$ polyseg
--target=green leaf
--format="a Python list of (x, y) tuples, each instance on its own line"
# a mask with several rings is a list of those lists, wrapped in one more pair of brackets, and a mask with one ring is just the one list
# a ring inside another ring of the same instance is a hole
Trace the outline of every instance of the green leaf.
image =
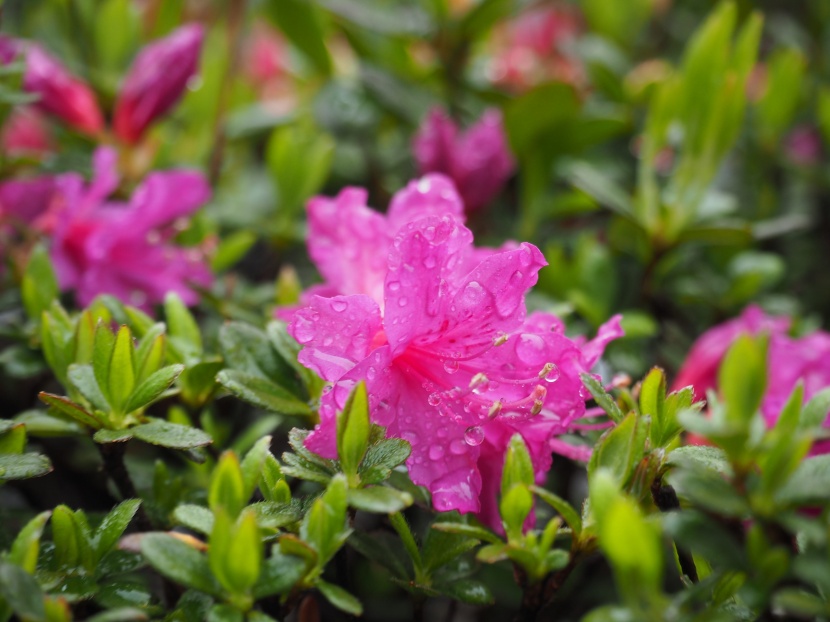
[(462, 535), (441, 530), (431, 529), (427, 531), (421, 553), (423, 564), (424, 573), (430, 575), (438, 569), (457, 560), (458, 557), (479, 545), (479, 540)]
[(627, 192), (621, 188), (609, 177), (586, 162), (577, 162), (570, 165), (565, 169), (564, 174), (574, 186), (595, 199), (599, 203), (618, 215), (633, 222), (639, 222), (629, 196)]
[(505, 456), (501, 486), (501, 495), (504, 496), (510, 491), (513, 486), (521, 484), (527, 487), (534, 485), (535, 479), (535, 475), (533, 465), (526, 445), (521, 435), (517, 433), (512, 436), (509, 442)]
[(259, 576), (262, 559), (262, 544), (255, 516), (252, 510), (246, 509), (240, 514), (238, 520), (234, 521), (224, 507), (219, 507), (214, 510), (214, 523), (209, 542), (208, 560), (214, 576), (230, 593), (243, 595), (255, 584)]
[(389, 519), (392, 526), (398, 534), (404, 547), (412, 560), (416, 569), (416, 573), (420, 571), (422, 564), (421, 556), (416, 541), (408, 524), (404, 516), (401, 513), (397, 512), (389, 515)]
[(127, 326), (121, 326), (117, 334), (109, 363), (107, 393), (113, 408), (120, 411), (126, 404), (136, 385), (136, 371), (135, 350), (131, 333)]
[(225, 367), (222, 360), (204, 360), (184, 369), (179, 379), (179, 385), (181, 389), (181, 399), (190, 406), (201, 407), (210, 400), (217, 387), (216, 376)]
[(355, 531), (349, 536), (348, 544), (362, 556), (380, 565), (391, 572), (394, 578), (403, 581), (410, 581), (411, 575), (409, 568), (409, 560), (400, 542), (392, 534), (385, 532), (370, 532)]
[(153, 568), (172, 581), (214, 596), (221, 596), (221, 588), (212, 575), (206, 557), (193, 548), (179, 539), (170, 535), (161, 533), (150, 533), (141, 537), (141, 552)]
[(257, 486), (262, 476), (264, 464), (268, 456), (271, 456), (270, 452), (270, 448), (272, 440), (272, 436), (264, 436), (250, 449), (242, 460), (241, 467), (243, 478), (245, 494), (246, 498), (250, 498)]
[(760, 406), (766, 383), (766, 344), (755, 340), (746, 335), (741, 335), (733, 344), (728, 351), (720, 368), (718, 376), (718, 385), (721, 391), (728, 421), (742, 422), (747, 426)]
[(157, 419), (151, 419), (149, 423), (136, 426), (130, 429), (135, 438), (151, 444), (176, 449), (188, 449), (205, 446), (212, 442), (211, 437), (204, 431), (192, 427), (170, 423)]
[(137, 499), (133, 499), (122, 502), (110, 511), (104, 518), (98, 528), (95, 535), (94, 546), (97, 559), (101, 558), (112, 549), (121, 537), (139, 508), (141, 501)]
[[(70, 366), (70, 379), (83, 394), (98, 407), (104, 410), (110, 410), (109, 381), (110, 366), (115, 342), (115, 337), (103, 320), (99, 320), (96, 325), (92, 347), (92, 368), (94, 372), (92, 378), (93, 382), (87, 380), (84, 384), (89, 386), (90, 395), (85, 394), (82, 388), (73, 380), (71, 374), (73, 367), (85, 367), (76, 365)], [(97, 394), (93, 392), (92, 385), (97, 386)], [(89, 396), (95, 394), (95, 401)]]
[(0, 454), (0, 480), (17, 480), (43, 476), (53, 471), (51, 463), (48, 457), (44, 455), (35, 453), (25, 453), (23, 454)]
[(137, 382), (139, 385), (154, 372), (162, 367), (166, 354), (166, 337), (164, 333), (166, 328), (164, 324), (158, 323), (152, 326), (150, 330), (143, 336), (136, 350), (137, 376)]
[(195, 320), (185, 304), (175, 292), (171, 292), (166, 295), (164, 302), (165, 316), (169, 334), (176, 342), (177, 350), (185, 357), (185, 361), (199, 358), (203, 351), (201, 333)]
[(651, 432), (652, 444), (656, 447), (661, 446), (662, 435), (664, 427), (666, 427), (665, 416), (666, 384), (666, 377), (662, 369), (655, 367), (648, 374), (641, 384), (639, 400), (640, 411), (641, 415), (650, 416), (652, 421)]
[(720, 448), (708, 446), (687, 445), (675, 449), (670, 452), (667, 457), (666, 464), (670, 466), (686, 466), (690, 465), (700, 467), (731, 477), (733, 473), (731, 466), (725, 453)]
[(93, 434), (93, 441), (97, 443), (104, 444), (126, 442), (133, 438), (133, 434), (129, 429), (113, 430), (102, 428)]
[(827, 417), (827, 413), (830, 412), (830, 386), (814, 394), (802, 409), (798, 425), (798, 430), (807, 430), (819, 427), (823, 424)]
[(609, 469), (622, 485), (628, 480), (637, 464), (643, 458), (648, 431), (647, 427), (648, 418), (639, 418), (633, 411), (619, 424), (603, 435), (593, 452), (588, 467), (589, 475), (599, 468)]
[(453, 599), (472, 605), (492, 605), (495, 601), (494, 597), (489, 588), (483, 583), (469, 579), (464, 579), (440, 586), (439, 591)]
[(129, 397), (124, 408), (124, 413), (130, 413), (145, 408), (161, 397), (164, 392), (175, 382), (184, 369), (184, 365), (172, 365), (162, 368), (154, 372), (141, 383), (133, 392)]
[(241, 466), (235, 453), (227, 450), (221, 456), (212, 476), (208, 494), (208, 505), (215, 513), (218, 508), (224, 508), (233, 519), (238, 516), (248, 499), (245, 494), (245, 484)]
[(391, 475), (392, 469), (404, 463), (411, 453), (411, 446), (406, 440), (393, 438), (391, 439), (384, 439), (370, 446), (358, 470), (361, 480), (363, 484), (375, 484), (383, 482)]
[(212, 512), (208, 509), (204, 507), (192, 504), (181, 504), (174, 509), (173, 514), (173, 519), (178, 523), (192, 530), (206, 535), (210, 534), (213, 528), (214, 517)]
[(358, 510), (375, 513), (387, 513), (398, 512), (413, 504), (413, 498), (407, 493), (383, 486), (373, 486), (367, 488), (348, 490), (348, 504)]
[(508, 541), (521, 540), (524, 523), (531, 511), (533, 506), (533, 498), (526, 484), (516, 483), (506, 493), (502, 495), (499, 506), (501, 519), (508, 537)]
[(74, 515), (71, 509), (64, 505), (60, 505), (54, 509), (51, 524), (53, 540), (55, 547), (55, 559), (59, 567), (67, 569), (74, 568), (79, 565), (81, 556), (80, 550), (82, 545), (79, 541), (79, 534), (75, 524)]
[(39, 514), (29, 521), (18, 534), (13, 542), (7, 557), (7, 561), (20, 567), (31, 575), (35, 573), (40, 546), (40, 538), (46, 523), (51, 516), (52, 511), (46, 511)]
[(482, 0), (465, 13), (459, 24), (459, 36), (464, 39), (473, 40), (483, 35), (491, 28), (510, 14), (516, 6), (513, 0)]
[(581, 518), (574, 508), (565, 500), (551, 492), (541, 487), (535, 485), (530, 487), (530, 490), (558, 512), (571, 529), (576, 536), (579, 536), (583, 527)]
[(273, 548), (271, 556), (263, 563), (261, 574), (257, 583), (253, 588), (252, 593), (255, 599), (260, 599), (277, 594), (285, 594), (291, 591), (295, 585), (300, 581), (305, 572), (306, 564), (301, 558), (282, 554), (277, 546)]
[(268, 0), (266, 7), (266, 14), (280, 29), (292, 44), (296, 46), (314, 65), (322, 73), (328, 75), (332, 70), (332, 63), (324, 42), (326, 40), (321, 17), (319, 10), (314, 4), (300, 0)]
[(297, 213), (308, 199), (318, 191), (328, 176), (335, 149), (335, 141), (319, 129), (297, 124), (276, 128), (267, 144), (266, 157), (269, 169), (277, 187), (280, 208), (280, 212), (286, 216)]
[(279, 502), (267, 501), (255, 503), (249, 506), (256, 514), (258, 524), (263, 528), (275, 530), (291, 525), (301, 520), (303, 514), (299, 503), (291, 503), (290, 499), (285, 502)]
[(59, 296), (59, 290), (56, 278), (46, 250), (42, 245), (38, 245), (32, 250), (21, 284), (21, 295), (26, 312), (30, 320), (39, 321), (43, 312), (49, 310), (51, 303)]
[(350, 485), (356, 485), (358, 468), (367, 450), (370, 429), (368, 395), (365, 383), (360, 381), (355, 387), (348, 399), (343, 409), (337, 416), (337, 449), (341, 467), (349, 480)]
[(589, 373), (581, 373), (580, 377), (583, 383), (599, 406), (603, 409), (612, 421), (617, 424), (623, 421), (624, 415), (614, 399), (605, 390), (601, 383)]
[(830, 455), (821, 455), (808, 458), (803, 461), (786, 483), (777, 491), (775, 498), (780, 503), (800, 506), (826, 503), (830, 498)]
[(285, 502), (291, 499), (285, 499), (281, 497), (281, 493), (277, 489), (279, 482), (285, 483), (284, 477), (278, 461), (273, 455), (269, 454), (265, 458), (261, 472), (261, 479), (259, 482), (259, 487), (266, 501)]
[(15, 613), (25, 619), (40, 620), (45, 619), (44, 596), (40, 586), (34, 577), (18, 566), (0, 559), (0, 596), (5, 600)]
[(363, 611), (362, 605), (358, 599), (348, 592), (336, 585), (321, 580), (317, 580), (316, 586), (326, 599), (333, 605), (344, 612), (357, 616), (362, 615)]
[(69, 366), (68, 371), (68, 378), (71, 383), (91, 405), (97, 409), (108, 413), (111, 409), (110, 403), (104, 394), (101, 386), (96, 378), (93, 366), (86, 364), (74, 364)]
[(244, 230), (240, 230), (221, 238), (213, 256), (211, 259), (211, 270), (215, 273), (223, 272), (229, 269), (239, 262), (244, 257), (257, 241), (257, 235), (250, 231)]
[(290, 415), (307, 415), (311, 413), (310, 406), (283, 388), (269, 380), (237, 370), (226, 369), (217, 374), (217, 381), (238, 397), (264, 409), (281, 414)]
[(495, 534), (484, 528), (457, 522), (435, 522), (430, 528), (467, 537), (494, 544), (500, 544), (502, 541)]
[(323, 495), (314, 502), (310, 510), (306, 515), (300, 527), (300, 537), (312, 546), (318, 552), (320, 565), (328, 561), (342, 545), (350, 533), (345, 524), (346, 520), (347, 496), (348, 486), (344, 476), (336, 475), (332, 479)]

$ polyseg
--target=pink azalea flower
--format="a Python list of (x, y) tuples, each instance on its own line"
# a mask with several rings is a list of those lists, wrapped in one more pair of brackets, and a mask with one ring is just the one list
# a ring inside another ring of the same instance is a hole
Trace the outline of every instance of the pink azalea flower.
[(502, 124), (501, 113), (495, 109), (487, 110), (479, 121), (461, 134), (455, 124), (442, 110), (435, 108), (430, 112), (413, 141), (413, 151), (421, 173), (434, 172), (443, 173), (452, 179), (458, 189), (467, 211), (473, 211), (487, 204), (503, 187), (515, 168), (515, 163), (510, 153)]
[(45, 234), (51, 234), (55, 226), (56, 218), (62, 204), (57, 195), (57, 178), (53, 176), (40, 176), (35, 178), (6, 180), (0, 184), (0, 221), (18, 226), (23, 225), (31, 227)]
[(23, 81), (24, 91), (40, 95), (35, 107), (59, 118), (79, 131), (92, 135), (100, 133), (104, 126), (103, 119), (95, 95), (86, 83), (70, 73), (60, 62), (50, 55), (39, 45), (0, 37), (0, 62), (8, 63), (19, 54), (25, 55), (26, 65)]
[(817, 130), (809, 126), (800, 126), (791, 131), (784, 139), (784, 148), (788, 158), (794, 163), (800, 166), (813, 166), (818, 162), (821, 156), (821, 139)]
[(537, 313), (527, 318), (523, 299), (545, 261), (540, 251), (530, 243), (481, 255), (472, 247), (472, 233), (451, 214), (424, 216), (401, 227), (388, 250), (382, 304), (373, 296), (358, 294), (331, 297), (313, 296), (308, 306), (295, 313), (288, 330), (303, 347), (299, 360), (334, 385), (321, 399), (320, 423), (307, 440), (307, 447), (327, 457), (336, 458), (335, 417), (356, 382), (366, 380), (372, 421), (387, 428), (387, 435), (406, 439), (413, 446), (408, 465), (413, 482), (429, 487), (436, 509), (478, 513), (481, 518), (498, 529), (495, 502), (507, 440), (518, 431), (528, 443), (538, 478), (543, 477), (551, 462), (551, 442), (585, 412), (584, 390), (578, 374), (591, 368), (608, 340), (621, 334), (618, 317), (602, 328), (599, 338), (583, 347), (564, 336), (561, 322), (552, 315)]
[[(822, 389), (830, 386), (830, 334), (819, 330), (800, 338), (792, 338), (787, 333), (790, 323), (790, 318), (768, 316), (756, 306), (750, 306), (737, 318), (715, 327), (703, 334), (694, 345), (676, 378), (673, 386), (674, 390), (690, 385), (694, 387), (696, 400), (704, 398), (707, 390), (718, 390), (717, 371), (728, 349), (741, 334), (758, 335), (766, 332), (770, 338), (767, 356), (768, 366), (768, 382), (761, 406), (761, 411), (769, 427), (774, 426), (783, 407), (800, 380), (804, 386), (804, 400), (808, 400)], [(830, 450), (830, 441), (821, 441), (813, 447), (812, 453), (825, 453)], [(825, 424), (830, 425), (830, 418)]]
[(151, 305), (162, 301), (168, 292), (175, 292), (188, 304), (194, 304), (199, 298), (192, 285), (207, 286), (213, 279), (200, 250), (176, 247), (171, 240), (176, 231), (176, 221), (190, 215), (210, 198), (210, 189), (204, 177), (197, 172), (171, 171), (151, 173), (136, 190), (128, 202), (106, 201), (119, 184), (115, 165), (116, 155), (113, 149), (99, 148), (94, 155), (95, 177), (87, 187), (77, 174), (64, 175), (57, 180), (63, 206), (53, 239), (51, 255), (61, 287), (75, 290), (79, 304), (87, 306), (98, 294), (111, 294), (125, 302), (149, 310)]
[(189, 24), (179, 28), (169, 35), (143, 48), (134, 61), (126, 77), (119, 93), (114, 112), (114, 129), (117, 136), (126, 143), (134, 143), (139, 140), (148, 126), (176, 104), (186, 89), (188, 81), (196, 74), (203, 36), (203, 28), (197, 24)]

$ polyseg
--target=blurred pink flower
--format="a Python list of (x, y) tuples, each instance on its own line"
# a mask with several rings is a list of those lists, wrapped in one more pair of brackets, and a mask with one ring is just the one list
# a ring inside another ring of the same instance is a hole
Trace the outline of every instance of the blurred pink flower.
[[(450, 214), (426, 216), (399, 226), (384, 265), (371, 268), (384, 273), (381, 302), (376, 295), (315, 296), (293, 317), (288, 330), (303, 347), (299, 360), (334, 385), (320, 400), (321, 422), (307, 440), (308, 448), (327, 457), (336, 457), (335, 418), (356, 382), (367, 381), (372, 421), (387, 428), (387, 435), (406, 439), (413, 447), (407, 464), (413, 481), (430, 489), (436, 509), (474, 512), (497, 529), (496, 497), (507, 441), (517, 431), (527, 440), (539, 479), (550, 467), (552, 442), (585, 412), (584, 390), (578, 374), (591, 368), (609, 340), (621, 334), (618, 317), (602, 328), (598, 340), (582, 346), (564, 336), (562, 323), (552, 315), (538, 313), (526, 318), (524, 297), (545, 262), (539, 250), (530, 243), (482, 254), (472, 247), (472, 233)], [(358, 226), (365, 238), (371, 226)]]
[(41, 110), (59, 118), (79, 131), (92, 135), (100, 133), (104, 126), (103, 118), (94, 94), (87, 84), (72, 74), (57, 60), (50, 55), (38, 44), (0, 37), (0, 61), (5, 64), (11, 61), (19, 54), (25, 58), (26, 66), (23, 79), (24, 90), (39, 96), (35, 106)]
[(245, 61), (245, 70), (251, 81), (258, 85), (281, 77), (286, 70), (287, 48), (283, 40), (275, 30), (263, 22), (257, 22), (252, 28)]
[(7, 119), (0, 133), (0, 148), (6, 153), (13, 156), (24, 155), (42, 156), (54, 150), (54, 145), (49, 130), (43, 117), (34, 107), (28, 106), (14, 108)]
[(176, 104), (184, 92), (190, 79), (196, 74), (203, 37), (203, 27), (197, 24), (188, 24), (179, 28), (169, 35), (146, 46), (139, 52), (122, 84), (115, 106), (113, 125), (116, 135), (126, 143), (135, 143), (140, 139), (147, 127)]
[(79, 304), (87, 306), (98, 294), (111, 294), (125, 302), (147, 310), (154, 304), (162, 301), (168, 292), (175, 292), (188, 304), (195, 304), (199, 298), (191, 285), (208, 286), (213, 278), (200, 249), (178, 247), (170, 240), (176, 232), (177, 221), (193, 213), (210, 198), (209, 186), (201, 173), (177, 170), (151, 173), (134, 192), (128, 202), (106, 201), (107, 197), (117, 188), (118, 177), (115, 167), (116, 153), (110, 148), (99, 148), (94, 155), (94, 179), (87, 186), (78, 175), (70, 174), (59, 177), (57, 183), (63, 205), (52, 242), (51, 255), (61, 287), (75, 290)]
[(817, 164), (821, 156), (821, 139), (819, 133), (815, 128), (808, 126), (799, 126), (791, 131), (784, 139), (784, 150), (788, 158), (794, 163), (800, 166), (811, 166)]
[(515, 169), (515, 163), (509, 150), (499, 110), (488, 109), (475, 124), (461, 134), (455, 124), (441, 109), (435, 108), (429, 113), (413, 141), (413, 151), (421, 173), (436, 172), (445, 174), (453, 180), (468, 212), (483, 207), (499, 193)]
[[(696, 341), (673, 383), (674, 391), (689, 385), (694, 388), (696, 400), (705, 398), (706, 390), (718, 390), (718, 369), (729, 348), (741, 334), (753, 335), (768, 334), (770, 339), (767, 357), (767, 370), (768, 382), (761, 406), (761, 411), (768, 425), (772, 427), (799, 380), (804, 383), (804, 400), (808, 400), (819, 391), (830, 386), (830, 334), (819, 330), (800, 338), (792, 338), (787, 334), (790, 324), (790, 318), (769, 316), (756, 306), (750, 306), (738, 317), (713, 328), (706, 332)], [(830, 442), (825, 441), (813, 447), (813, 453), (830, 451)]]
[(62, 204), (57, 194), (57, 178), (53, 176), (40, 176), (26, 179), (13, 179), (0, 182), (0, 222), (20, 227), (21, 225), (28, 226), (44, 234), (51, 234), (54, 229), (57, 215)]
[(561, 4), (540, 6), (522, 13), (519, 17), (505, 25), (495, 36), (496, 48), (488, 70), (491, 81), (515, 91), (522, 91), (541, 83), (555, 80), (579, 86), (585, 81), (584, 68), (572, 50), (573, 44), (583, 31), (580, 16), (570, 5)]

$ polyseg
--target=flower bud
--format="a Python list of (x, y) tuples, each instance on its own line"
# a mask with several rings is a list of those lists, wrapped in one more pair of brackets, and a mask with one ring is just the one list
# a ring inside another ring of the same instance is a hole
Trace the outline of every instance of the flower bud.
[(191, 77), (196, 73), (203, 35), (203, 28), (197, 24), (189, 24), (181, 27), (166, 37), (144, 47), (134, 61), (119, 93), (114, 114), (114, 130), (119, 138), (128, 143), (136, 143), (150, 124), (173, 107), (181, 97)]
[(72, 74), (56, 59), (51, 56), (40, 45), (4, 38), (0, 44), (0, 63), (8, 63), (21, 53), (26, 57), (26, 67), (23, 82), (24, 90), (39, 96), (36, 107), (61, 119), (74, 128), (90, 135), (98, 134), (103, 128), (103, 119), (94, 93), (86, 83)]

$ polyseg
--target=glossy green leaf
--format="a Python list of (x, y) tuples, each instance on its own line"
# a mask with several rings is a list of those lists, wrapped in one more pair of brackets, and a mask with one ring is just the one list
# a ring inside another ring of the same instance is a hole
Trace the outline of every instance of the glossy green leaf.
[(150, 422), (130, 428), (130, 432), (138, 439), (151, 444), (176, 449), (188, 449), (202, 447), (211, 443), (212, 439), (207, 433), (199, 429), (187, 426), (169, 423), (159, 419), (151, 419)]
[(184, 369), (184, 365), (171, 365), (162, 368), (154, 372), (142, 382), (135, 389), (130, 395), (124, 407), (124, 412), (128, 413), (145, 408), (161, 397), (166, 390), (171, 386), (180, 375)]
[(398, 512), (413, 504), (413, 498), (407, 493), (383, 486), (373, 486), (366, 488), (348, 490), (348, 502), (350, 506), (358, 510), (375, 513), (387, 513)]
[(221, 595), (222, 590), (211, 573), (207, 558), (191, 546), (173, 536), (162, 533), (151, 533), (143, 536), (141, 540), (141, 552), (153, 568), (169, 579), (179, 584), (216, 596)]
[(362, 605), (358, 599), (342, 588), (336, 585), (326, 582), (322, 580), (318, 580), (316, 586), (326, 599), (333, 605), (342, 611), (357, 616), (362, 615), (363, 611)]

